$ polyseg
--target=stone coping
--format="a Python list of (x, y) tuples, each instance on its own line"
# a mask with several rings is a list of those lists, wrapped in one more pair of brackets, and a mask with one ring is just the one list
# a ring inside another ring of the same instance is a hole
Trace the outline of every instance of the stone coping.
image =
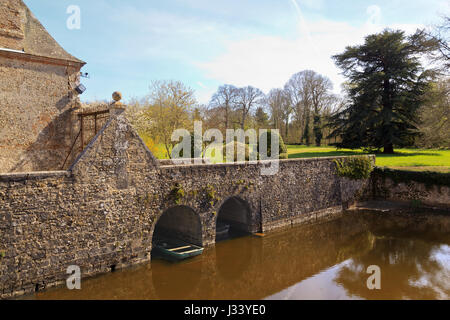
[(58, 177), (70, 177), (72, 173), (69, 171), (43, 171), (39, 172), (34, 172), (14, 173), (10, 173), (0, 174), (0, 182), (9, 182), (29, 180), (33, 180), (49, 178)]
[[(342, 156), (324, 157), (302, 158), (289, 159), (269, 160), (248, 161), (242, 162), (219, 163), (217, 164), (204, 163), (198, 164), (166, 164), (169, 160), (163, 160), (158, 164), (160, 164), (159, 168), (164, 169), (186, 167), (222, 167), (241, 166), (239, 167), (250, 165), (264, 165), (279, 161), (279, 163), (309, 162), (318, 161), (327, 161), (331, 160), (348, 158), (362, 156), (360, 155), (353, 155), (349, 156)], [(363, 156), (368, 156), (375, 159), (376, 155), (371, 154)]]
[[(0, 182), (33, 180), (57, 177), (70, 177), (72, 173), (71, 169), (66, 171), (44, 171), (32, 172), (10, 173), (0, 173)], [(260, 160), (258, 161), (251, 161), (215, 164), (204, 163), (200, 164), (171, 164), (173, 165), (160, 164), (159, 169), (186, 168), (192, 167), (195, 168), (217, 168), (232, 167), (255, 166), (269, 164), (276, 160)], [(282, 163), (307, 162), (318, 161), (327, 161), (352, 157), (356, 157), (357, 155), (353, 156), (346, 156), (324, 157), (305, 158), (287, 159), (280, 159), (279, 162)], [(370, 157), (376, 157), (373, 155), (367, 155)], [(171, 160), (163, 160), (163, 163)]]

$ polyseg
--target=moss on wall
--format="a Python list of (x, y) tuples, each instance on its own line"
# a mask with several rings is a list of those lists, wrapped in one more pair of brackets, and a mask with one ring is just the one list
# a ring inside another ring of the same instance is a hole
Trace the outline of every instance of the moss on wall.
[(184, 197), (185, 196), (185, 192), (183, 188), (180, 183), (176, 183), (173, 188), (172, 188), (170, 193), (170, 197), (174, 202), (175, 204), (179, 205)]

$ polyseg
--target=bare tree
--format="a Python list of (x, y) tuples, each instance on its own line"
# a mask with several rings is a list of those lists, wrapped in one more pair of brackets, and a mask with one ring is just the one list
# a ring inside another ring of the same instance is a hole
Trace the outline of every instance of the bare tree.
[(308, 146), (310, 143), (311, 120), (314, 120), (314, 132), (316, 136), (316, 144), (320, 144), (321, 138), (317, 138), (321, 135), (320, 114), (326, 103), (332, 87), (331, 81), (327, 78), (318, 74), (311, 70), (307, 70), (294, 74), (285, 86), (285, 90), (287, 93), (293, 109), (295, 118), (299, 126), (302, 137), (301, 138)]
[(333, 86), (331, 82), (328, 78), (318, 74), (314, 73), (308, 79), (310, 82), (309, 88), (311, 92), (311, 96), (313, 112), (313, 129), (316, 146), (321, 146), (321, 141), (323, 136), (322, 129), (322, 113), (325, 108), (331, 104), (332, 97), (329, 90), (332, 90)]
[(443, 77), (432, 84), (425, 96), (425, 102), (420, 111), (420, 116), (421, 120), (419, 127), (421, 134), (416, 140), (416, 145), (417, 145), (423, 148), (431, 148), (450, 147), (450, 77)]
[(303, 98), (303, 90), (304, 84), (302, 71), (293, 75), (285, 85), (284, 90), (288, 97), (290, 104), (294, 114), (294, 118), (298, 124), (301, 130), (303, 130), (303, 115), (304, 115), (302, 102)]
[(264, 103), (265, 94), (259, 89), (255, 88), (251, 86), (246, 87), (238, 89), (238, 94), (236, 102), (236, 108), (240, 109), (241, 114), (240, 125), (242, 129), (244, 129), (246, 120), (251, 110), (256, 107)]
[(440, 57), (441, 62), (442, 60), (447, 72), (450, 67), (450, 16), (443, 17), (443, 23), (435, 28), (434, 34), (432, 35), (437, 41), (439, 45)]
[(223, 110), (225, 123), (225, 129), (229, 129), (230, 119), (230, 114), (236, 103), (238, 95), (238, 90), (235, 86), (229, 85), (224, 85), (219, 87), (217, 91), (212, 97), (210, 103), (210, 107), (219, 109)]
[(266, 102), (270, 110), (271, 115), (271, 119), (273, 126), (281, 131), (284, 126), (284, 139), (287, 139), (289, 132), (289, 126), (290, 116), (293, 110), (290, 102), (288, 93), (282, 89), (272, 89), (269, 93), (267, 97)]

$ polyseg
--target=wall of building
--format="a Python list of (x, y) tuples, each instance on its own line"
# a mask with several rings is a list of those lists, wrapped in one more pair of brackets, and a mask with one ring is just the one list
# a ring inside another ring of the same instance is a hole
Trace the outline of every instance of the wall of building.
[(20, 5), (20, 1), (14, 0), (2, 0), (0, 3), (0, 47), (12, 49), (17, 50), (22, 50), (24, 47), (25, 32), (26, 16), (26, 10)]
[(52, 37), (21, 0), (0, 0), (0, 173), (60, 170), (74, 137), (76, 118), (73, 111), (80, 105), (75, 89), (79, 83), (80, 69), (85, 63), (66, 52)]
[[(160, 166), (122, 114), (117, 115), (113, 111), (111, 118), (67, 171), (41, 173), (0, 175), (0, 295), (4, 298), (31, 292), (64, 282), (67, 277), (66, 270), (69, 265), (80, 265), (83, 277), (150, 260), (153, 235), (158, 221), (165, 212), (176, 206), (189, 207), (197, 214), (201, 223), (201, 241), (203, 246), (213, 245), (215, 241), (215, 229), (217, 217), (222, 205), (231, 197), (239, 198), (248, 209), (248, 230), (252, 232), (267, 231), (305, 221), (315, 220), (324, 215), (337, 213), (358, 195), (356, 191), (368, 181), (354, 181), (341, 179), (335, 173), (333, 158), (287, 160), (281, 161), (279, 173), (273, 176), (262, 176), (260, 170), (266, 163), (249, 163), (205, 165)], [(185, 225), (180, 230), (194, 236), (198, 230), (198, 225)], [(173, 197), (175, 185), (183, 189), (183, 197)]]
[(57, 65), (53, 65), (7, 58), (0, 56), (0, 173), (60, 170), (75, 137), (77, 121), (74, 111), (78, 106), (78, 100), (72, 93), (79, 79), (79, 69)]

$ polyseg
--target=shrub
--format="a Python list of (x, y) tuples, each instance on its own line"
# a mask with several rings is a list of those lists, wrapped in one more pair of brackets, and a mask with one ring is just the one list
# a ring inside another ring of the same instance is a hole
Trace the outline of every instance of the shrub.
[[(277, 134), (279, 141), (279, 148), (278, 152), (280, 160), (281, 159), (287, 159), (288, 152), (285, 144), (281, 135)], [(268, 151), (267, 149), (267, 154), (270, 158), (271, 154), (271, 146), (272, 130), (270, 129), (265, 133), (267, 136), (267, 145)], [(260, 147), (261, 135), (258, 141), (257, 151), (260, 153)]]
[(140, 134), (140, 136), (153, 155), (158, 159), (168, 159), (167, 151), (165, 149), (164, 145), (159, 143), (153, 139), (153, 138), (148, 135), (144, 134)]
[[(250, 155), (249, 146), (245, 144), (238, 142), (231, 142), (223, 146), (223, 155), (225, 162), (237, 162), (238, 160), (238, 151), (240, 156), (241, 154), (242, 156), (242, 147), (244, 148), (245, 152), (245, 160), (248, 161), (250, 157), (248, 156)], [(234, 159), (227, 159), (226, 155), (227, 153), (227, 146), (233, 145), (234, 143)], [(239, 149), (238, 147), (239, 145)]]
[(370, 178), (371, 173), (374, 169), (370, 158), (366, 156), (358, 156), (354, 157), (334, 160), (336, 166), (337, 174), (342, 177), (346, 177), (353, 180), (366, 179)]

